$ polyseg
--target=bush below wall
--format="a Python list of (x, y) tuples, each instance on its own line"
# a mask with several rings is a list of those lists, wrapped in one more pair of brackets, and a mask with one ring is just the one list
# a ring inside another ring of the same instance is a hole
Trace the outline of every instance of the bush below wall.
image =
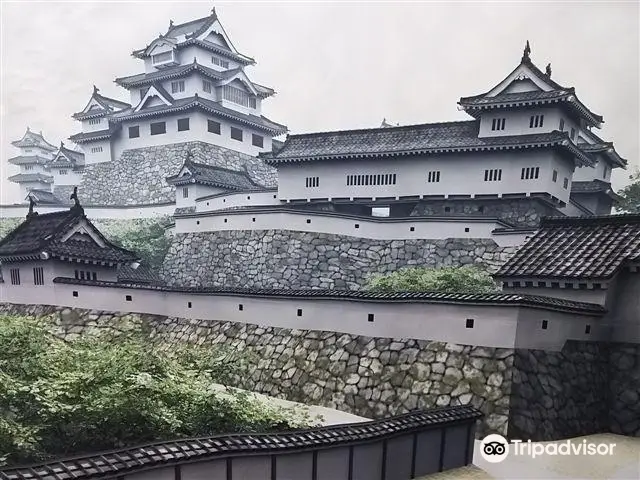
[(482, 410), (486, 416), (478, 431), (479, 437), (491, 432), (506, 434), (513, 356), (513, 350), (467, 346), (448, 343), (406, 339), (375, 338), (321, 331), (295, 330), (229, 322), (191, 320), (150, 315), (124, 314), (57, 307), (27, 306), (0, 304), (0, 313), (40, 316), (51, 315), (59, 325), (61, 337), (71, 339), (95, 329), (122, 331), (141, 329), (158, 342), (185, 342), (211, 346), (223, 344), (245, 354), (251, 376), (237, 374), (232, 380), (233, 386), (299, 402), (326, 406), (370, 418), (381, 418), (418, 408), (425, 409), (447, 405), (470, 404)]
[(331, 234), (273, 230), (258, 231), (231, 231), (175, 234), (163, 266), (163, 275), (168, 284), (186, 286), (211, 286), (222, 285), (230, 287), (359, 289), (366, 284), (369, 274), (389, 273), (407, 266), (439, 267), (477, 264), (493, 272), (515, 251), (516, 247), (499, 247), (492, 239), (402, 240), (375, 240)]

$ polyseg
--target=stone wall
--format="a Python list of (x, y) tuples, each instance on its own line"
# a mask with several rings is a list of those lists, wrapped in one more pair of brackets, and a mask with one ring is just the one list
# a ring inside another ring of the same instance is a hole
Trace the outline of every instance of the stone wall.
[(299, 402), (326, 406), (370, 418), (380, 418), (420, 408), (465, 404), (472, 404), (486, 414), (477, 434), (483, 436), (489, 432), (506, 433), (513, 358), (513, 350), (470, 346), (418, 340), (364, 337), (332, 332), (284, 329), (228, 322), (198, 321), (149, 315), (123, 314), (56, 307), (0, 305), (0, 313), (23, 314), (38, 316), (51, 315), (56, 321), (64, 338), (71, 340), (92, 330), (105, 329), (124, 331), (141, 327), (154, 339), (169, 342), (188, 342), (204, 345), (224, 344), (245, 353), (250, 375), (239, 374), (235, 377), (233, 386)]
[[(110, 162), (88, 165), (83, 172), (82, 182), (78, 189), (79, 197), (83, 205), (127, 205), (171, 202), (175, 201), (175, 189), (164, 181), (166, 177), (177, 174), (188, 152), (192, 153), (195, 162), (239, 170), (246, 168), (253, 181), (266, 186), (276, 186), (276, 170), (255, 157), (218, 146), (202, 142), (186, 142), (177, 144), (128, 150), (124, 151), (120, 157)], [(55, 187), (55, 193), (63, 198), (68, 198), (68, 187)]]
[(412, 211), (411, 216), (441, 216), (456, 215), (479, 216), (496, 217), (516, 226), (537, 226), (542, 216), (563, 215), (559, 211), (534, 198), (528, 199), (496, 199), (440, 200), (421, 200)]
[(610, 346), (608, 377), (609, 381), (610, 408), (609, 427), (611, 432), (621, 434), (640, 437), (640, 345), (634, 344), (614, 344)]
[(170, 285), (193, 286), (213, 286), (218, 285), (269, 288), (316, 288), (357, 289), (366, 283), (367, 276), (374, 273), (385, 273), (409, 266), (426, 266), (431, 267), (476, 264), (495, 271), (517, 247), (499, 247), (492, 239), (404, 240), (385, 241), (330, 234), (271, 230), (259, 231), (231, 231), (176, 234), (163, 266), (163, 276)]

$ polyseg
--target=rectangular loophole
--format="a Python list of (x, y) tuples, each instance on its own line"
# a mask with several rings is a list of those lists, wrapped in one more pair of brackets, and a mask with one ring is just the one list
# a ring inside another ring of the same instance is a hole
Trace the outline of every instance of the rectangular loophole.
[(590, 334), (591, 330), (591, 325), (587, 324), (585, 327), (585, 334)]
[(198, 221), (197, 219), (196, 224), (199, 225), (200, 223), (199, 219)]
[(309, 224), (311, 223), (311, 219), (306, 219), (306, 223)]
[(78, 297), (78, 291), (73, 291), (72, 293), (73, 297)]
[(464, 231), (468, 233), (469, 231), (470, 233), (470, 228), (469, 227), (465, 227)]
[(256, 219), (254, 216), (252, 219), (252, 222), (255, 222), (256, 220)]
[(243, 304), (239, 304), (238, 306), (238, 310), (241, 311), (243, 311)]
[(410, 231), (413, 232), (415, 231), (415, 227), (411, 226), (413, 227), (410, 227)]
[(357, 230), (359, 228), (359, 224), (355, 224), (354, 226)]
[(368, 315), (368, 322), (374, 322), (374, 314), (370, 313)]
[(188, 302), (188, 308), (192, 308), (192, 302)]
[(544, 330), (548, 329), (548, 320), (543, 320), (541, 326), (542, 329)]
[(300, 317), (302, 316), (302, 309), (297, 309), (297, 316)]
[(474, 328), (474, 319), (468, 318), (470, 319), (466, 319), (466, 328)]
[(130, 295), (126, 295), (125, 298), (126, 301), (132, 301), (132, 296)]
[(226, 217), (224, 220), (224, 223), (227, 223), (228, 221), (228, 220)]

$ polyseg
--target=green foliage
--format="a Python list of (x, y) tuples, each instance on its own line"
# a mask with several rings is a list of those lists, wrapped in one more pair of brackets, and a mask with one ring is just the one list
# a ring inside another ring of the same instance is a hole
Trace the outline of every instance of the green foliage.
[(468, 266), (452, 267), (434, 268), (418, 267), (401, 269), (389, 274), (372, 276), (365, 287), (367, 290), (381, 292), (431, 292), (454, 293), (491, 293), (499, 291), (499, 288), (487, 272), (477, 267)]
[(156, 219), (144, 219), (121, 221), (95, 221), (94, 223), (99, 230), (111, 241), (118, 246), (134, 251), (140, 255), (143, 263), (156, 270), (160, 268), (171, 243), (171, 239), (165, 234), (165, 225), (169, 223), (169, 219), (164, 217)]
[(629, 177), (632, 182), (617, 193), (622, 197), (622, 199), (617, 209), (627, 213), (640, 213), (640, 171), (637, 171)]
[(0, 218), (0, 239), (4, 238), (4, 237), (18, 226), (25, 218)]
[(39, 319), (16, 317), (0, 317), (0, 448), (0, 466), (3, 458), (7, 464), (35, 462), (51, 458), (134, 445), (141, 443), (230, 432), (258, 432), (307, 426), (312, 422), (305, 410), (275, 407), (256, 399), (248, 393), (230, 389), (221, 392), (219, 384), (225, 381), (230, 373), (241, 372), (238, 355), (224, 350), (206, 349), (189, 345), (160, 348), (141, 335), (88, 335), (68, 343), (53, 334), (49, 323)]

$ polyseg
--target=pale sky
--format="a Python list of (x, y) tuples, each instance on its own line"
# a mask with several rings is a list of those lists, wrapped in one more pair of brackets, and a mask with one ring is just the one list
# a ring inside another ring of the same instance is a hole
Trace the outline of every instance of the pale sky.
[[(617, 169), (612, 180), (616, 189), (626, 184), (629, 173), (639, 165), (640, 60), (639, 1), (603, 2), (320, 2), (215, 2), (220, 19), (238, 51), (256, 59), (257, 65), (245, 70), (254, 81), (275, 88), (277, 95), (264, 102), (264, 115), (288, 126), (291, 133), (377, 127), (384, 117), (400, 125), (470, 119), (456, 104), (460, 97), (486, 92), (518, 65), (526, 39), (531, 42), (532, 60), (542, 69), (551, 61), (554, 81), (566, 86), (574, 86), (581, 101), (595, 112), (604, 116), (605, 124), (596, 134), (614, 143), (618, 152), (631, 163), (628, 172)], [(55, 145), (81, 128), (70, 116), (85, 107), (95, 83), (105, 95), (129, 101), (128, 92), (112, 82), (114, 78), (143, 72), (142, 62), (130, 56), (133, 50), (145, 46), (167, 28), (171, 18), (176, 24), (208, 15), (214, 2), (155, 1), (123, 2), (41, 2), (0, 0), (1, 59), (0, 134), (0, 203), (20, 202), (17, 185), (5, 180), (18, 169), (5, 160), (18, 152), (9, 142), (21, 138), (28, 124)]]

